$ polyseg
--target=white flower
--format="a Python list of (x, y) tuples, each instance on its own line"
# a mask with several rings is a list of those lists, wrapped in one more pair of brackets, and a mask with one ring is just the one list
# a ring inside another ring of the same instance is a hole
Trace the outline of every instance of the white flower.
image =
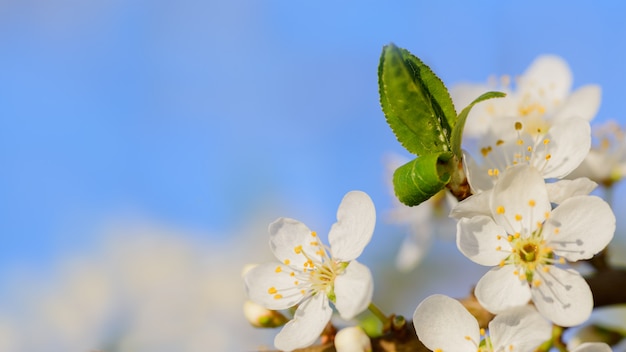
[(485, 308), (493, 313), (498, 313), (512, 307), (523, 305), (532, 299), (539, 312), (558, 325), (565, 326), (578, 325), (588, 318), (593, 307), (593, 298), (588, 285), (579, 273), (572, 269), (564, 270), (553, 264), (590, 258), (605, 247), (613, 237), (615, 226), (615, 218), (609, 205), (599, 197), (583, 195), (567, 198), (553, 210), (543, 178), (536, 169), (525, 165), (510, 168), (500, 177), (488, 199), (489, 215), (481, 214), (460, 220), (457, 225), (457, 246), (464, 255), (478, 264), (496, 267), (487, 272), (478, 282), (475, 291), (478, 300)]
[(601, 88), (596, 85), (586, 85), (572, 92), (572, 73), (567, 63), (562, 58), (552, 55), (543, 55), (534, 60), (526, 72), (515, 80), (515, 87), (511, 87), (511, 79), (507, 76), (503, 76), (500, 85), (494, 83), (486, 85), (462, 84), (452, 87), (451, 94), (456, 106), (464, 107), (481, 94), (490, 90), (498, 90), (507, 93), (507, 97), (489, 100), (474, 107), (470, 113), (465, 128), (464, 136), (481, 138), (496, 119), (504, 117), (522, 117), (527, 130), (533, 133), (539, 128), (545, 131), (551, 125), (569, 118), (580, 118), (590, 122), (598, 111), (601, 98)]
[(371, 352), (372, 350), (370, 339), (362, 328), (358, 326), (342, 328), (336, 335), (334, 341), (334, 346), (337, 352)]
[(510, 167), (521, 164), (531, 165), (541, 172), (544, 179), (557, 178), (563, 178), (579, 166), (589, 152), (591, 144), (591, 130), (588, 122), (582, 119), (574, 118), (559, 122), (542, 131), (532, 134), (524, 130), (524, 124), (518, 119), (502, 118), (493, 126), (498, 126), (480, 141), (480, 162), (465, 153), (465, 165), (469, 183), (474, 193), (491, 189), (501, 173)]
[[(551, 324), (542, 317), (532, 306), (526, 305), (514, 308), (498, 314), (489, 324), (489, 337), (485, 336), (485, 331), (479, 328), (479, 324), (460, 302), (444, 295), (432, 295), (420, 303), (414, 313), (413, 318), (416, 332), (419, 339), (425, 346), (436, 352), (461, 352), (465, 351), (472, 352), (512, 351), (523, 352), (532, 352), (542, 343), (551, 337)], [(480, 342), (483, 335), (484, 340)]]
[(396, 257), (396, 267), (402, 271), (409, 271), (417, 267), (430, 248), (435, 237), (448, 238), (453, 240), (455, 232), (455, 222), (447, 216), (451, 210), (458, 202), (447, 190), (443, 190), (418, 206), (410, 207), (403, 204), (399, 201), (393, 192), (392, 176), (394, 171), (410, 160), (394, 155), (387, 156), (386, 168), (389, 187), (393, 196), (393, 207), (389, 212), (389, 221), (395, 223), (409, 227), (409, 233), (405, 238)]
[(250, 270), (244, 277), (249, 298), (269, 309), (278, 310), (298, 305), (294, 318), (285, 325), (274, 341), (277, 348), (284, 350), (292, 350), (310, 345), (317, 339), (333, 314), (329, 303), (331, 300), (343, 319), (352, 319), (368, 307), (373, 293), (373, 280), (369, 269), (355, 260), (370, 240), (374, 230), (376, 214), (374, 206), (369, 196), (365, 192), (353, 191), (345, 195), (337, 211), (337, 221), (332, 227), (328, 236), (331, 247), (327, 248), (321, 242), (318, 235), (301, 222), (287, 218), (279, 218), (269, 226), (271, 249), (280, 262), (279, 264), (262, 264)]
[(598, 143), (592, 146), (587, 156), (583, 161), (578, 168), (573, 171), (569, 176), (573, 178), (582, 176), (587, 177), (601, 184), (609, 186), (623, 178), (626, 174), (626, 139), (623, 131), (615, 121), (609, 121), (600, 125), (594, 126), (593, 133), (595, 138)]

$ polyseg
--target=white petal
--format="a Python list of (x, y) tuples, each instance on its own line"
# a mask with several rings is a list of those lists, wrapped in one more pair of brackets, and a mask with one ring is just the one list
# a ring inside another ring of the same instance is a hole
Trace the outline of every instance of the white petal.
[(573, 79), (571, 71), (566, 61), (560, 57), (553, 55), (542, 55), (535, 59), (531, 65), (524, 73), (519, 82), (518, 86), (519, 90), (524, 91), (540, 92), (553, 100), (556, 99), (562, 101), (566, 98), (570, 91)]
[(551, 203), (559, 204), (571, 197), (581, 195), (587, 195), (593, 191), (597, 187), (597, 183), (585, 177), (581, 177), (573, 180), (561, 180), (551, 183), (546, 184), (550, 201)]
[(453, 208), (449, 216), (457, 220), (466, 217), (472, 217), (478, 215), (483, 215), (490, 216), (491, 212), (489, 208), (489, 202), (491, 195), (492, 190), (489, 190), (474, 194), (460, 202)]
[(310, 244), (319, 240), (315, 234), (304, 224), (296, 220), (288, 218), (280, 218), (269, 225), (270, 241), (270, 247), (277, 259), (282, 262), (287, 264), (293, 268), (299, 270), (303, 270), (304, 264), (308, 259), (303, 252), (310, 258), (321, 261), (321, 257), (317, 253), (321, 247)]
[(589, 343), (584, 343), (578, 346), (574, 349), (573, 348), (572, 352), (612, 352), (612, 350), (610, 346), (605, 343), (597, 342), (587, 342)]
[(245, 286), (250, 300), (262, 305), (266, 308), (276, 310), (289, 308), (297, 304), (303, 297), (300, 286), (296, 286), (293, 277), (289, 274), (293, 271), (287, 266), (276, 263), (265, 263), (257, 266), (249, 270), (244, 277)]
[(590, 258), (607, 246), (614, 236), (616, 219), (608, 203), (596, 196), (577, 196), (568, 199), (554, 209), (550, 218), (544, 225), (544, 237), (557, 255), (565, 257), (568, 261), (574, 261)]
[(601, 102), (601, 87), (597, 85), (586, 85), (571, 93), (561, 108), (552, 118), (556, 121), (560, 121), (571, 118), (581, 118), (587, 121), (591, 121), (595, 117)]
[(284, 351), (291, 351), (295, 349), (305, 347), (314, 343), (320, 335), (332, 316), (332, 310), (326, 296), (322, 294), (317, 294), (302, 303), (296, 311), (293, 319), (287, 323), (275, 338), (274, 343), (277, 348)]
[(373, 294), (373, 279), (370, 270), (364, 265), (356, 261), (351, 261), (343, 273), (335, 278), (334, 292), (336, 297), (335, 306), (337, 310), (343, 319), (349, 320), (353, 318), (358, 314), (364, 311), (370, 305)]
[(332, 227), (329, 233), (329, 240), (333, 258), (346, 262), (357, 258), (371, 239), (375, 227), (376, 215), (375, 208), (371, 199), (366, 193), (359, 191), (351, 191), (345, 195), (337, 211), (337, 221)]
[(581, 275), (574, 270), (564, 270), (551, 265), (547, 273), (541, 270), (536, 270), (533, 279), (542, 281), (538, 286), (534, 284), (531, 290), (533, 301), (538, 310), (542, 315), (556, 324), (561, 326), (568, 327), (578, 325), (582, 323), (588, 319), (593, 308), (593, 300), (592, 293), (588, 285)]
[(466, 351), (476, 351), (480, 340), (479, 326), (476, 320), (466, 309), (460, 302), (444, 295), (437, 294), (428, 297), (418, 305), (413, 315), (413, 320), (416, 332), (419, 339), (423, 344), (431, 350), (438, 350), (459, 352)]
[(507, 239), (507, 235), (505, 229), (495, 223), (491, 217), (485, 216), (477, 216), (470, 218), (464, 218), (459, 221), (457, 225), (457, 247), (463, 254), (471, 260), (481, 265), (490, 266), (498, 265), (501, 261), (510, 255), (511, 251), (511, 247)]
[(346, 327), (338, 331), (334, 340), (334, 346), (337, 352), (365, 352), (372, 351), (371, 342), (369, 337), (361, 327), (357, 326), (353, 326), (349, 327)]
[(419, 233), (413, 232), (407, 236), (405, 238), (399, 250), (399, 252), (396, 258), (396, 266), (398, 270), (407, 272), (415, 268), (421, 261), (426, 253), (430, 249), (433, 237), (432, 229), (428, 229), (428, 231), (420, 231)]
[[(571, 118), (556, 124), (551, 127), (545, 137), (549, 142), (544, 146), (543, 141), (539, 141), (540, 144), (535, 147), (535, 151), (532, 162), (537, 168), (541, 170), (544, 178), (562, 178), (578, 167), (588, 154), (591, 146), (591, 129), (588, 121), (578, 118)], [(549, 160), (546, 159), (549, 153)]]
[(525, 279), (520, 279), (519, 275), (515, 273), (516, 269), (513, 265), (504, 265), (506, 266), (493, 268), (482, 277), (477, 284), (475, 290), (475, 294), (480, 304), (489, 311), (495, 314), (499, 313), (508, 309), (526, 304), (531, 299), (530, 289)]
[(538, 346), (551, 338), (552, 330), (552, 324), (539, 314), (535, 308), (529, 305), (525, 305), (507, 310), (497, 315), (489, 324), (489, 330), (492, 343), (495, 351), (535, 351)]
[(487, 172), (488, 168), (482, 165), (479, 165), (471, 155), (464, 153), (464, 167), (468, 182), (471, 187), (472, 193), (476, 194), (490, 189), (492, 188), (494, 183), (493, 179), (489, 176)]
[(490, 203), (491, 210), (496, 223), (504, 227), (509, 234), (519, 233), (523, 234), (522, 227), (531, 234), (537, 227), (537, 222), (543, 222), (547, 213), (549, 213), (551, 209), (547, 191), (544, 180), (540, 173), (533, 167), (526, 165), (518, 165), (508, 169), (503, 173), (494, 187)]

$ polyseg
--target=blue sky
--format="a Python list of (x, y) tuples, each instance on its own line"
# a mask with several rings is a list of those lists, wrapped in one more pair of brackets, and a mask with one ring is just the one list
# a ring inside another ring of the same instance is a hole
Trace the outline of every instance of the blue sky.
[(390, 152), (405, 154), (388, 128), (378, 104), (376, 69), (382, 46), (390, 42), (409, 49), (431, 67), (448, 86), (461, 81), (484, 82), (490, 74), (520, 74), (538, 54), (559, 54), (571, 64), (575, 87), (595, 82), (603, 87), (603, 101), (597, 119), (625, 119), (626, 24), (621, 17), (626, 7), (618, 2), (525, 1), (515, 2), (416, 1), (356, 2), (316, 1), (113, 1), (31, 0), (0, 3), (0, 237), (0, 266), (47, 266), (64, 253), (91, 245), (103, 227), (122, 218), (137, 217), (196, 231), (213, 241), (224, 241), (251, 218), (289, 216), (326, 230), (333, 221), (337, 205), (344, 193), (355, 188), (369, 192), (381, 212), (391, 205), (384, 179), (383, 157)]

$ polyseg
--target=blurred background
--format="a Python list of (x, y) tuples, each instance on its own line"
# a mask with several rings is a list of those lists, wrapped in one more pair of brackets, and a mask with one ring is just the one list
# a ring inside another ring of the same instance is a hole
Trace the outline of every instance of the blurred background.
[[(408, 229), (389, 223), (387, 214), (394, 206), (384, 164), (391, 154), (409, 157), (389, 129), (378, 104), (377, 67), (382, 45), (393, 42), (420, 57), (450, 86), (463, 82), (485, 83), (490, 75), (521, 74), (539, 54), (556, 54), (568, 61), (574, 76), (574, 88), (590, 83), (602, 85), (602, 104), (594, 123), (616, 118), (622, 124), (626, 116), (626, 21), (622, 20), (626, 5), (619, 2), (563, 1), (484, 2), (446, 1), (339, 2), (333, 1), (242, 1), (1, 0), (0, 7), (0, 351), (242, 351), (271, 346), (276, 330), (257, 331), (245, 322), (241, 308), (245, 297), (240, 273), (243, 265), (271, 260), (266, 226), (280, 215), (298, 219), (323, 235), (331, 227), (342, 195), (355, 188), (368, 192), (377, 206), (378, 220), (374, 237), (361, 258), (375, 273), (375, 300), (383, 310), (411, 316), (418, 302), (434, 292), (462, 298), (487, 269), (473, 264), (457, 253), (452, 241), (437, 241), (416, 270), (403, 274), (394, 269), (394, 257)], [(623, 187), (618, 184), (615, 208), (618, 218), (618, 233), (623, 226)]]

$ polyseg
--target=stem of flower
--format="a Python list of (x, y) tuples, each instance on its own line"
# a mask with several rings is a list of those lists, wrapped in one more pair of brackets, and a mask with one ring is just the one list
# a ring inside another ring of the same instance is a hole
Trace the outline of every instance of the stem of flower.
[(368, 307), (368, 308), (383, 324), (383, 325), (387, 323), (389, 321), (389, 317), (382, 312), (374, 303), (370, 303)]

